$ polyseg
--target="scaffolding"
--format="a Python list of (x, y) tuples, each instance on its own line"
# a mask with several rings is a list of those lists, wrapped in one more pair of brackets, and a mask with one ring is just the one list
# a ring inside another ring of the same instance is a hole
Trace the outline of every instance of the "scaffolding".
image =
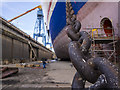
[(113, 28), (107, 28), (107, 30), (112, 30), (112, 33), (107, 33), (107, 35), (104, 31), (105, 28), (85, 28), (90, 31), (89, 32), (92, 38), (92, 41), (91, 52), (93, 56), (94, 57), (98, 56), (102, 57), (106, 57), (107, 59), (111, 61), (116, 62), (116, 48), (115, 43), (117, 42), (116, 39), (117, 39), (115, 35), (114, 30)]

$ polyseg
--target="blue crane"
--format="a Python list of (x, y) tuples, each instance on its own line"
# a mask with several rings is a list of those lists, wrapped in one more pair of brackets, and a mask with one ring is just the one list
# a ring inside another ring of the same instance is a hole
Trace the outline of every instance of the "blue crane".
[[(43, 13), (42, 8), (38, 8), (37, 14), (37, 18), (34, 29), (33, 38), (37, 41), (39, 37), (42, 37), (42, 42), (45, 47), (48, 43), (49, 44), (51, 49), (52, 45), (49, 41), (49, 37), (48, 33), (49, 35), (49, 30), (45, 30), (44, 17)], [(46, 29), (47, 29), (47, 28), (46, 27)]]

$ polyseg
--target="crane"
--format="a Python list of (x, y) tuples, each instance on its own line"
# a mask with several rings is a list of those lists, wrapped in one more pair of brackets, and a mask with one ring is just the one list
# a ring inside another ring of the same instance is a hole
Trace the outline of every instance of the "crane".
[[(12, 19), (8, 20), (8, 22), (10, 22), (28, 13), (38, 8), (37, 14), (37, 18), (34, 30), (33, 37), (37, 42), (38, 38), (38, 37), (42, 37), (42, 42), (45, 47), (48, 43), (50, 45), (50, 49), (53, 49), (51, 48), (52, 46), (51, 42), (50, 44), (49, 41), (49, 30), (46, 31), (44, 25), (45, 27), (44, 22), (44, 18), (43, 14), (42, 7), (40, 4), (39, 6), (37, 6), (29, 10), (24, 13), (17, 16)], [(46, 29), (47, 29), (47, 28), (46, 27)]]
[(34, 7), (34, 8), (29, 10), (24, 13), (19, 15), (20, 16), (17, 16), (12, 19), (8, 20), (8, 22), (10, 22), (26, 14), (38, 8), (41, 8), (42, 10), (42, 6), (41, 5)]
[[(34, 29), (33, 37), (37, 42), (38, 38), (38, 37), (42, 37), (42, 42), (45, 47), (48, 43), (49, 44), (51, 48), (51, 44), (49, 42), (49, 35), (48, 37), (49, 31), (47, 30), (45, 30), (44, 17), (43, 12), (41, 8), (38, 8), (37, 14), (37, 18)], [(47, 29), (47, 28), (46, 27), (46, 29)], [(47, 31), (48, 31), (48, 32), (47, 33)]]

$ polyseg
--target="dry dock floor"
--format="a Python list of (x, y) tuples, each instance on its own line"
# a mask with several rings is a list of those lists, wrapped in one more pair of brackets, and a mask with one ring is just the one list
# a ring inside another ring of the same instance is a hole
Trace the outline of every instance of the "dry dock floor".
[(75, 69), (70, 62), (62, 61), (58, 61), (50, 63), (47, 64), (47, 68), (45, 69), (40, 68), (42, 67), (31, 68), (27, 67), (21, 68), (19, 68), (19, 73), (17, 73), (17, 74), (7, 78), (1, 80), (2, 82), (2, 90), (54, 90), (52, 89), (57, 90), (71, 90), (71, 86), (74, 75), (76, 71)]

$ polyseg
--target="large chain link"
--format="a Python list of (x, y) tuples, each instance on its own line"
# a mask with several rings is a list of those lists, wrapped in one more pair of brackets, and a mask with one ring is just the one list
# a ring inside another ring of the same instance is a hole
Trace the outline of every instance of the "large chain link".
[(85, 31), (80, 31), (81, 27), (81, 23), (77, 20), (76, 19), (76, 14), (75, 16), (74, 11), (70, 2), (66, 2), (66, 20), (67, 34), (71, 41), (69, 44), (69, 50), (68, 50), (71, 61), (76, 69), (77, 71), (75, 75), (73, 80), (72, 87), (73, 90), (77, 88), (82, 89), (80, 88), (84, 88), (82, 90), (85, 88), (85, 81), (87, 81), (93, 84), (93, 85), (89, 87), (89, 90), (93, 89), (94, 87), (94, 90), (99, 90), (97, 89), (105, 88), (105, 90), (108, 88), (118, 88), (118, 69), (115, 68), (115, 64), (114, 66), (110, 61), (109, 62), (106, 58), (100, 57), (93, 58), (89, 51), (89, 48), (90, 50), (92, 40), (90, 35)]

